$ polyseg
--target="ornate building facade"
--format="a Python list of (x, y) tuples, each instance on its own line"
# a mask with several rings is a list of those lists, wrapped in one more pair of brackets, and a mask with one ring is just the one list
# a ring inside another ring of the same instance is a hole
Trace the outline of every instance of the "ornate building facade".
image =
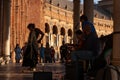
[[(45, 6), (44, 8), (44, 12), (45, 26), (46, 39), (45, 42), (49, 41), (50, 45), (56, 47), (56, 49), (59, 53), (59, 47), (61, 46), (62, 42), (62, 40), (65, 40), (66, 43), (72, 43), (73, 41), (73, 2), (71, 2), (66, 0), (62, 1), (64, 0), (46, 0)], [(109, 14), (105, 12), (100, 9), (96, 6), (95, 5), (94, 12), (94, 24), (97, 31), (98, 36), (100, 37), (101, 35), (105, 35), (109, 34), (113, 32), (113, 23), (111, 15), (107, 15)], [(81, 4), (80, 9), (80, 15), (84, 14), (83, 13), (83, 8)], [(50, 30), (46, 30), (46, 29), (48, 29)], [(54, 31), (55, 30), (57, 31)]]

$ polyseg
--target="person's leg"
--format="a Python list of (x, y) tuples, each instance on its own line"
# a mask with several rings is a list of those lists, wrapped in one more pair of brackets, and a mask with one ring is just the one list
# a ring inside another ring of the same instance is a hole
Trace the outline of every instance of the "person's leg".
[(42, 64), (43, 62), (44, 64), (44, 58), (42, 57), (40, 59)]
[(16, 63), (19, 63), (19, 61), (20, 60), (16, 59)]
[(36, 71), (36, 65), (33, 61), (33, 63), (30, 67), (32, 71)]
[(53, 60), (55, 64), (55, 57), (53, 57)]
[(18, 59), (18, 63), (20, 63), (20, 59)]
[(62, 53), (61, 54), (61, 60), (62, 64), (64, 61), (64, 57)]
[(48, 61), (49, 59), (49, 63), (52, 63), (52, 59), (49, 55)]
[(75, 59), (77, 58), (85, 60), (89, 60), (94, 58), (93, 53), (90, 51), (73, 51), (71, 56), (73, 60), (77, 60)]
[(77, 56), (75, 55), (77, 55), (76, 51), (72, 51), (74, 52), (71, 52), (71, 60), (74, 61), (72, 62), (77, 61)]

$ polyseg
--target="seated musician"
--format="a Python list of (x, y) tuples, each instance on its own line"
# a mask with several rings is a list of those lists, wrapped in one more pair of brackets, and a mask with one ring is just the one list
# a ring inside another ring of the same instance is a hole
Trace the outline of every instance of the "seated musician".
[(88, 60), (92, 58), (97, 56), (98, 55), (99, 47), (99, 43), (98, 38), (95, 34), (94, 36), (94, 32), (93, 34), (90, 27), (87, 23), (87, 25), (84, 26), (86, 26), (83, 31), (83, 32), (79, 30), (77, 31), (76, 32), (77, 37), (78, 41), (78, 43), (75, 49), (71, 54), (71, 59), (74, 61), (76, 61), (79, 56), (79, 59), (83, 59), (87, 60), (88, 58)]

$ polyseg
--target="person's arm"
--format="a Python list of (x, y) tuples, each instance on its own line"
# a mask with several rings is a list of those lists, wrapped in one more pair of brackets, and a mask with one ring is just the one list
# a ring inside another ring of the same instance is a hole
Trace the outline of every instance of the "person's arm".
[(40, 30), (39, 29), (39, 34), (41, 34), (41, 36), (38, 40), (38, 43), (40, 43), (44, 36), (44, 33)]

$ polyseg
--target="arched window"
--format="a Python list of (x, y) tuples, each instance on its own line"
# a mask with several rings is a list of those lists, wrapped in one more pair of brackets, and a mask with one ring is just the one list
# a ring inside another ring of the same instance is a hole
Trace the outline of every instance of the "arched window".
[(62, 27), (60, 32), (62, 36), (63, 35), (64, 37), (65, 33), (65, 29)]
[(50, 32), (50, 28), (48, 23), (45, 23), (45, 33), (49, 33)]
[(72, 30), (70, 28), (68, 31), (68, 36), (72, 37)]
[(53, 34), (57, 35), (58, 34), (58, 30), (56, 25), (54, 25), (53, 28)]

